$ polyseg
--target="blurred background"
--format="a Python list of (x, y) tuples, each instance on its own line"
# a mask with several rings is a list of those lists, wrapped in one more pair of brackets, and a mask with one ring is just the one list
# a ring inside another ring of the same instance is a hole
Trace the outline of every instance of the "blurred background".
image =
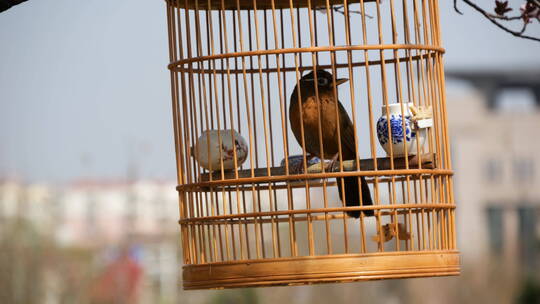
[[(298, 303), (540, 303), (540, 138), (540, 43), (514, 37), (498, 29), (471, 8), (462, 5), (463, 16), (454, 12), (452, 1), (441, 1), (441, 21), (446, 63), (448, 115), (455, 180), (455, 197), (457, 204), (458, 246), (462, 253), (462, 275), (458, 277), (379, 281), (356, 283), (211, 291), (183, 291), (181, 287), (181, 257), (173, 139), (165, 7), (164, 1), (117, 0), (113, 1), (39, 1), (31, 0), (0, 13), (0, 219), (0, 303), (273, 303), (277, 301)], [(529, 35), (540, 37), (540, 26), (536, 23), (528, 27)]]

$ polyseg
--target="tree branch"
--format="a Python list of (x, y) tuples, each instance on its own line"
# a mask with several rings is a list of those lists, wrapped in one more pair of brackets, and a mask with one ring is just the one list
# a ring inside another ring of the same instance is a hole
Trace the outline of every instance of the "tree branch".
[[(340, 13), (344, 15), (344, 5), (338, 5), (333, 7), (334, 11)], [(349, 14), (360, 14), (361, 16), (362, 12), (360, 11), (352, 10), (348, 10)], [(365, 16), (371, 19), (372, 18), (373, 18), (372, 16), (365, 14)]]
[[(344, 5), (336, 5), (329, 8), (332, 10), (343, 15), (345, 15), (344, 10)], [(351, 14), (362, 14), (362, 12), (361, 10), (355, 11), (357, 10), (349, 10), (348, 13)], [(326, 7), (324, 6), (322, 6), (316, 9), (319, 11), (325, 14), (326, 12)], [(365, 14), (366, 17), (370, 19), (374, 18), (373, 17), (367, 14)]]
[(517, 16), (507, 17), (508, 16), (503, 16), (492, 14), (486, 12), (486, 13), (488, 16), (488, 18), (498, 19), (502, 20), (507, 21), (519, 20), (523, 18), (522, 17), (521, 15)]
[(457, 0), (455, 0), (453, 1), (454, 5), (454, 10), (458, 13), (462, 15), (464, 14), (458, 9), (457, 4)]
[[(501, 29), (513, 35), (514, 36), (535, 41), (540, 42), (540, 38), (535, 37), (527, 35), (523, 35), (523, 34), (527, 27), (527, 23), (525, 23), (521, 31), (515, 31), (508, 28), (498, 22), (494, 19), (510, 20), (514, 20), (519, 19), (514, 17), (495, 17), (469, 0), (461, 0), (465, 3), (470, 6), (483, 15), (491, 22)], [(536, 0), (531, 1), (536, 5), (538, 5), (540, 1)], [(456, 1), (453, 2), (456, 4)]]
[(23, 2), (28, 1), (26, 0), (0, 0), (0, 12), (2, 12), (10, 8)]

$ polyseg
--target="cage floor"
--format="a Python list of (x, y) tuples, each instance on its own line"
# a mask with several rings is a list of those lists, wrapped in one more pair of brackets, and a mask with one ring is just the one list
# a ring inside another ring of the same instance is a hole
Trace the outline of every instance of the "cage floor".
[(211, 289), (274, 286), (285, 285), (299, 285), (323, 283), (348, 282), (370, 280), (460, 275), (460, 263), (459, 252), (454, 250), (446, 251), (398, 252), (363, 254), (302, 257), (296, 258), (253, 260), (213, 263), (197, 265), (184, 265), (183, 270), (183, 289)]

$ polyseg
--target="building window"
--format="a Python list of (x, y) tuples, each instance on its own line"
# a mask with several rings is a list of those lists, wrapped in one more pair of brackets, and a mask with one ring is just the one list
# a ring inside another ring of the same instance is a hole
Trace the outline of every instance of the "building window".
[(540, 256), (540, 238), (537, 231), (538, 221), (538, 207), (528, 206), (522, 206), (518, 208), (519, 226), (519, 243), (520, 257), (523, 264), (524, 268), (534, 272), (538, 264), (538, 259)]
[(501, 112), (512, 113), (528, 113), (535, 112), (537, 109), (536, 98), (533, 91), (527, 88), (507, 88), (501, 90), (500, 93), (495, 96), (493, 107), (497, 110)]
[(533, 180), (535, 172), (534, 171), (534, 166), (535, 164), (533, 159), (529, 158), (518, 158), (513, 161), (513, 163), (514, 175), (517, 182), (525, 182), (529, 181), (529, 182)]
[(498, 160), (491, 158), (486, 161), (484, 170), (485, 174), (486, 180), (491, 183), (500, 182), (502, 178), (503, 174), (503, 172), (502, 163)]
[(495, 254), (500, 255), (503, 250), (503, 244), (504, 240), (503, 235), (504, 230), (503, 213), (503, 208), (496, 206), (491, 206), (486, 209), (487, 213), (488, 230), (490, 247), (491, 251)]

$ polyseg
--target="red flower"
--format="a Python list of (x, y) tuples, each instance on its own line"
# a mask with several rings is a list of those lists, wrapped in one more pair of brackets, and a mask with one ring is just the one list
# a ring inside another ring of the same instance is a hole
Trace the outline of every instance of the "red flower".
[(525, 23), (529, 23), (532, 22), (531, 19), (536, 19), (540, 21), (540, 8), (531, 1), (527, 1), (527, 3), (522, 5), (520, 8), (522, 18)]

